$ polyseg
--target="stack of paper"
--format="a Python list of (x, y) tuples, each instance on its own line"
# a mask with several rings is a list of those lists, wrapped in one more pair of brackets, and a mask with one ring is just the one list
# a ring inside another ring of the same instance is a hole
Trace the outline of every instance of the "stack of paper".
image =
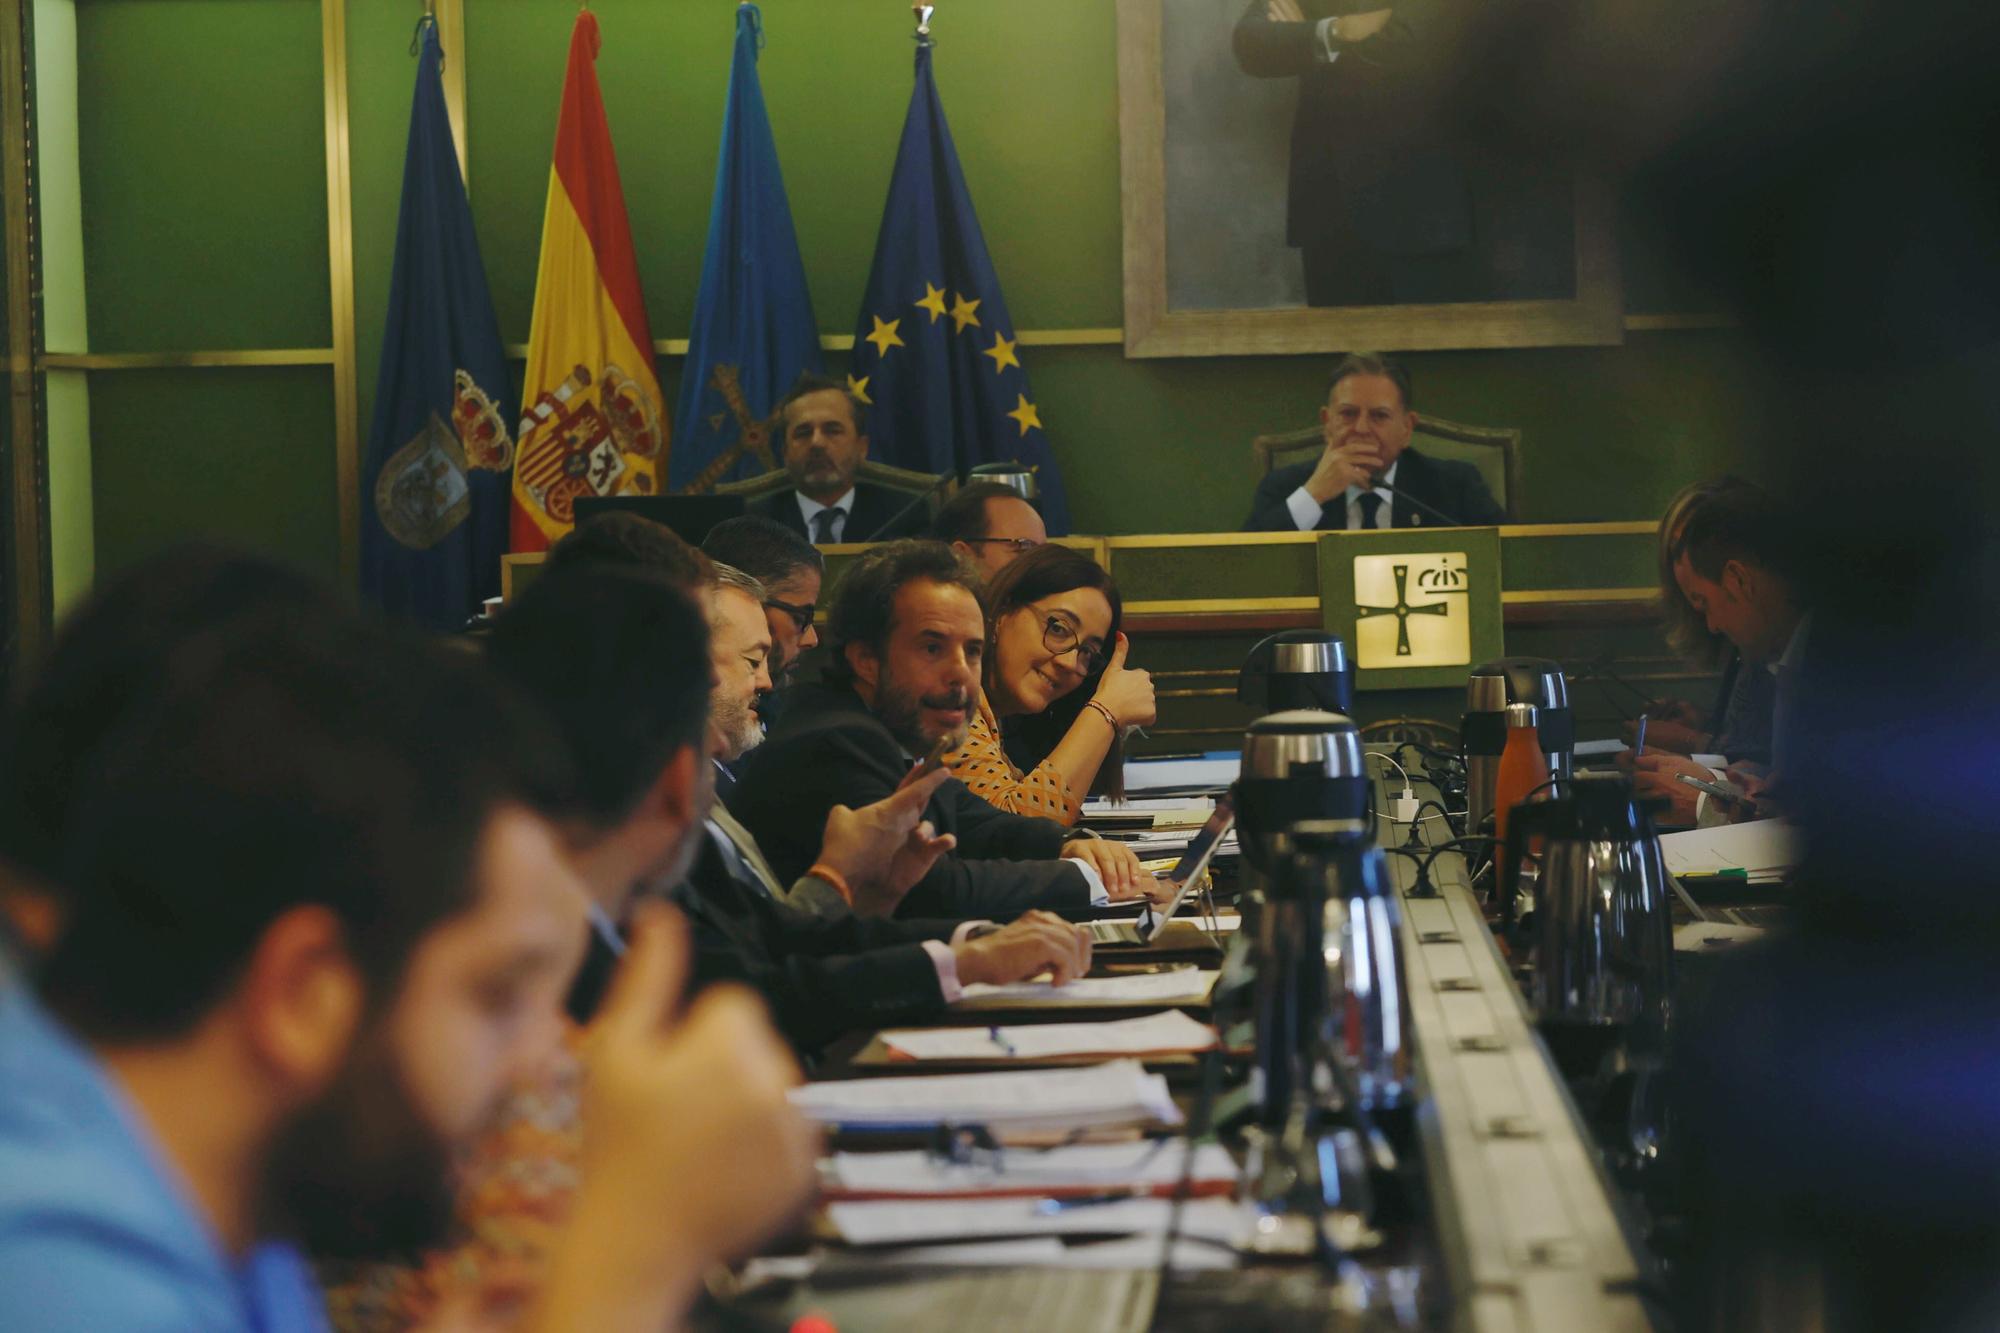
[[(957, 1238), (1108, 1234), (1164, 1234), (1176, 1204), (1167, 1198), (1133, 1197), (1108, 1202), (1056, 1208), (1043, 1198), (995, 1198), (839, 1203), (828, 1205), (827, 1215), (842, 1241), (859, 1245), (909, 1244)], [(1253, 1216), (1243, 1205), (1221, 1198), (1199, 1198), (1180, 1203), (1180, 1234), (1232, 1245), (1247, 1235)]]
[[(1165, 857), (1169, 868), (1177, 861), (1194, 835), (1191, 828), (1148, 832), (1120, 839), (1140, 858)], [(1226, 860), (1240, 855), (1236, 831), (1232, 827), (1218, 842), (1215, 859)]]
[(1659, 839), (1666, 870), (1675, 876), (1741, 873), (1747, 882), (1764, 883), (1784, 880), (1804, 856), (1803, 834), (1795, 824), (1773, 819), (1665, 834)]
[(1219, 978), (1219, 971), (1193, 968), (1177, 968), (1166, 971), (1123, 976), (1079, 978), (1059, 987), (1047, 979), (1004, 984), (974, 983), (963, 987), (963, 998), (952, 1006), (953, 1011), (972, 1011), (1031, 1008), (1119, 1007), (1205, 1003)]
[(1060, 1023), (988, 1028), (968, 1027), (884, 1031), (879, 1039), (897, 1055), (920, 1060), (1047, 1059), (1057, 1057), (1096, 1056), (1108, 1057), (1190, 1053), (1208, 1050), (1217, 1042), (1214, 1030), (1177, 1009), (1153, 1015), (1109, 1023)]
[(1176, 1125), (1182, 1118), (1162, 1077), (1147, 1073), (1138, 1061), (1124, 1060), (1084, 1068), (823, 1082), (792, 1089), (791, 1101), (806, 1117), (820, 1123), (858, 1129), (927, 1128), (938, 1124), (983, 1125), (990, 1129), (1066, 1129), (1151, 1122)]
[(1026, 1195), (1057, 1197), (1117, 1190), (1172, 1195), (1185, 1175), (1191, 1188), (1205, 1194), (1233, 1187), (1239, 1173), (1233, 1157), (1217, 1143), (1202, 1144), (1187, 1163), (1185, 1140), (1158, 1139), (1131, 1143), (1071, 1145), (1039, 1150), (1006, 1149), (993, 1158), (968, 1164), (951, 1162), (928, 1152), (839, 1153), (821, 1162), (821, 1176), (826, 1192), (831, 1196), (922, 1197)]

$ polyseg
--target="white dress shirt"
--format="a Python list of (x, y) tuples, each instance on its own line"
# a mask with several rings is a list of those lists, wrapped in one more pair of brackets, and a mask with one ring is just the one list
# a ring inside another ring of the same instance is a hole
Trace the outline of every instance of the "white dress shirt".
[(829, 508), (837, 513), (832, 521), (830, 541), (836, 544), (845, 540), (847, 523), (855, 501), (856, 492), (851, 486), (848, 491), (830, 505), (823, 505), (796, 491), (795, 496), (810, 540), (818, 540), (814, 516)]
[[(1299, 531), (1311, 531), (1319, 525), (1325, 508), (1301, 485), (1287, 499), (1287, 507)], [(1351, 530), (1363, 527), (1360, 498), (1366, 491), (1362, 487), (1350, 485), (1343, 494), (1348, 517), (1343, 527)], [(1373, 529), (1385, 529), (1391, 526), (1392, 495), (1380, 494), (1381, 503), (1377, 509)], [(1393, 490), (1399, 459), (1384, 471), (1377, 485)]]

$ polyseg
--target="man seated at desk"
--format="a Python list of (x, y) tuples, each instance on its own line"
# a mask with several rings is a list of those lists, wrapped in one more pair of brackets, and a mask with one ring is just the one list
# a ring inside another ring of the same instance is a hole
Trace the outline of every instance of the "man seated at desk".
[(778, 406), (775, 413), (782, 434), (784, 463), (794, 487), (754, 503), (749, 511), (777, 521), (816, 544), (886, 540), (919, 534), (929, 522), (923, 507), (903, 517), (911, 498), (891, 489), (854, 480), (868, 453), (864, 404), (850, 389), (836, 380), (804, 375)]
[(1747, 670), (1768, 670), (1775, 680), (1770, 772), (1732, 763), (1726, 775), (1749, 798), (1726, 811), (1679, 778), (1684, 774), (1709, 782), (1724, 776), (1679, 755), (1647, 753), (1633, 758), (1636, 784), (1641, 795), (1664, 797), (1672, 803), (1671, 823), (1703, 824), (1772, 813), (1765, 793), (1777, 785), (1787, 759), (1789, 733), (1812, 620), (1801, 575), (1802, 549), (1795, 524), (1783, 504), (1759, 488), (1745, 486), (1716, 496), (1691, 513), (1672, 551), (1674, 576), (1686, 599), (1711, 630), (1726, 637), (1740, 653)]
[[(767, 740), (756, 749), (728, 800), (728, 808), (754, 836), (782, 884), (812, 867), (829, 812), (837, 805), (857, 806), (892, 796), (919, 757), (962, 747), (977, 700), (987, 636), (974, 573), (942, 543), (906, 540), (866, 553), (839, 584), (827, 629), (830, 653), (825, 683), (796, 686)], [(1009, 920), (1032, 908), (1073, 909), (1139, 896), (1154, 883), (1127, 846), (1066, 829), (1055, 821), (1007, 813), (983, 801), (954, 777), (935, 790), (923, 813), (938, 832), (955, 835), (957, 845), (911, 888), (898, 911), (905, 916)]]
[(1473, 464), (1432, 458), (1409, 446), (1418, 422), (1409, 373), (1400, 363), (1370, 353), (1351, 353), (1339, 360), (1330, 377), (1328, 400), (1320, 412), (1326, 447), (1318, 459), (1274, 469), (1259, 485), (1243, 531), (1300, 531), (1496, 525), (1505, 521), (1504, 511)]

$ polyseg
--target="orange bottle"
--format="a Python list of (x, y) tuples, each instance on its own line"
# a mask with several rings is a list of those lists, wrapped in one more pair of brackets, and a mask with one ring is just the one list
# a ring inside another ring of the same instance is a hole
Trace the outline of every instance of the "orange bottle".
[(1510, 811), (1549, 780), (1549, 772), (1546, 758), (1539, 744), (1536, 706), (1526, 703), (1509, 703), (1505, 709), (1507, 736), (1498, 764), (1495, 782), (1495, 867), (1499, 874), (1495, 891), (1503, 891), (1508, 881), (1509, 868), (1504, 860)]

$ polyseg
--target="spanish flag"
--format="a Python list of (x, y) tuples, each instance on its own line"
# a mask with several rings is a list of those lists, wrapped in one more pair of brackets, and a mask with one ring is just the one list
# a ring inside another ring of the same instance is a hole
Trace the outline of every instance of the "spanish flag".
[(516, 551), (543, 550), (570, 529), (579, 497), (658, 494), (668, 445), (668, 430), (614, 151), (593, 63), (602, 43), (595, 15), (585, 9), (573, 29), (546, 208), (512, 488), (511, 546)]

